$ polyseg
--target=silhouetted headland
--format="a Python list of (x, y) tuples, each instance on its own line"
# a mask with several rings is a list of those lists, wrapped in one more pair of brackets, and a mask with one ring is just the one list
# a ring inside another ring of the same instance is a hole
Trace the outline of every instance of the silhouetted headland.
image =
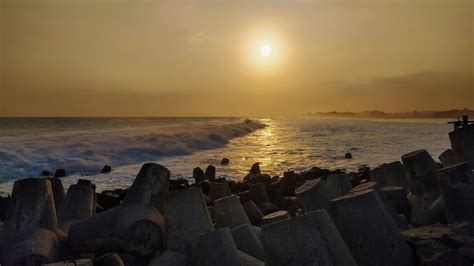
[(455, 109), (444, 111), (423, 111), (401, 112), (396, 112), (392, 113), (375, 110), (370, 111), (356, 112), (339, 112), (335, 111), (329, 112), (320, 112), (306, 114), (310, 115), (328, 117), (333, 117), (356, 118), (364, 118), (387, 119), (454, 119), (460, 117), (464, 115), (474, 116), (474, 110), (465, 108), (463, 109)]

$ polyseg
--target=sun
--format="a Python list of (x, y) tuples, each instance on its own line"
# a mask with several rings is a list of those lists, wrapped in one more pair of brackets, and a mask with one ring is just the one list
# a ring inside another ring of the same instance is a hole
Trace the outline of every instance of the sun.
[(262, 57), (269, 57), (271, 56), (273, 52), (272, 48), (269, 44), (265, 44), (260, 46), (259, 52)]

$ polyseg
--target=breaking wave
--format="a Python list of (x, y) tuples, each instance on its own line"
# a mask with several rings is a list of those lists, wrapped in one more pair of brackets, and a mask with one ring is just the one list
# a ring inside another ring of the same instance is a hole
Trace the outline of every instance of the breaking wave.
[(266, 126), (256, 120), (235, 121), (222, 124), (211, 124), (207, 123), (195, 124), (179, 124), (167, 126), (152, 126), (125, 128), (111, 128), (82, 130), (50, 131), (16, 136), (14, 135), (0, 136), (0, 182), (31, 176), (38, 176), (42, 170), (53, 171), (58, 168), (64, 168), (69, 173), (97, 173), (105, 164), (114, 167), (135, 164), (146, 161), (151, 161), (165, 157), (181, 155), (188, 155), (200, 150), (219, 148), (227, 144), (231, 139), (244, 136)]

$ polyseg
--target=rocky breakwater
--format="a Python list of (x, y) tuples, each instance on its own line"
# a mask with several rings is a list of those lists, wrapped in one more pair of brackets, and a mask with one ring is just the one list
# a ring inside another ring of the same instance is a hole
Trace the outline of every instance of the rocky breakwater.
[[(237, 182), (216, 176), (216, 166), (208, 166), (205, 172), (198, 168), (193, 170), (194, 184), (185, 179), (171, 180), (169, 170), (159, 164), (144, 164), (129, 190), (118, 189), (96, 193), (94, 184), (87, 180), (80, 180), (65, 193), (59, 178), (29, 178), (16, 181), (10, 198), (2, 198), (0, 204), (6, 211), (0, 215), (0, 265), (65, 265), (69, 262), (80, 265), (281, 265), (472, 265), (474, 261), (474, 236), (473, 163), (468, 159), (472, 149), (461, 144), (471, 142), (462, 134), (462, 141), (455, 140), (452, 152), (443, 153), (443, 164), (435, 162), (426, 150), (417, 150), (401, 156), (401, 162), (389, 162), (371, 169), (362, 165), (357, 172), (347, 173), (341, 170), (328, 170), (315, 167), (305, 172), (286, 171), (281, 177), (262, 173), (259, 163), (255, 163), (242, 181)], [(456, 154), (453, 158), (446, 159), (447, 154)]]

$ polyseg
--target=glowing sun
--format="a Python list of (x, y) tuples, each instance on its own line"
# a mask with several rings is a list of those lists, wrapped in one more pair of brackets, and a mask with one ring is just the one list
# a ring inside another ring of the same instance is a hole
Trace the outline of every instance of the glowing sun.
[(262, 57), (269, 57), (271, 56), (273, 51), (271, 46), (267, 44), (265, 44), (260, 46), (259, 52)]

